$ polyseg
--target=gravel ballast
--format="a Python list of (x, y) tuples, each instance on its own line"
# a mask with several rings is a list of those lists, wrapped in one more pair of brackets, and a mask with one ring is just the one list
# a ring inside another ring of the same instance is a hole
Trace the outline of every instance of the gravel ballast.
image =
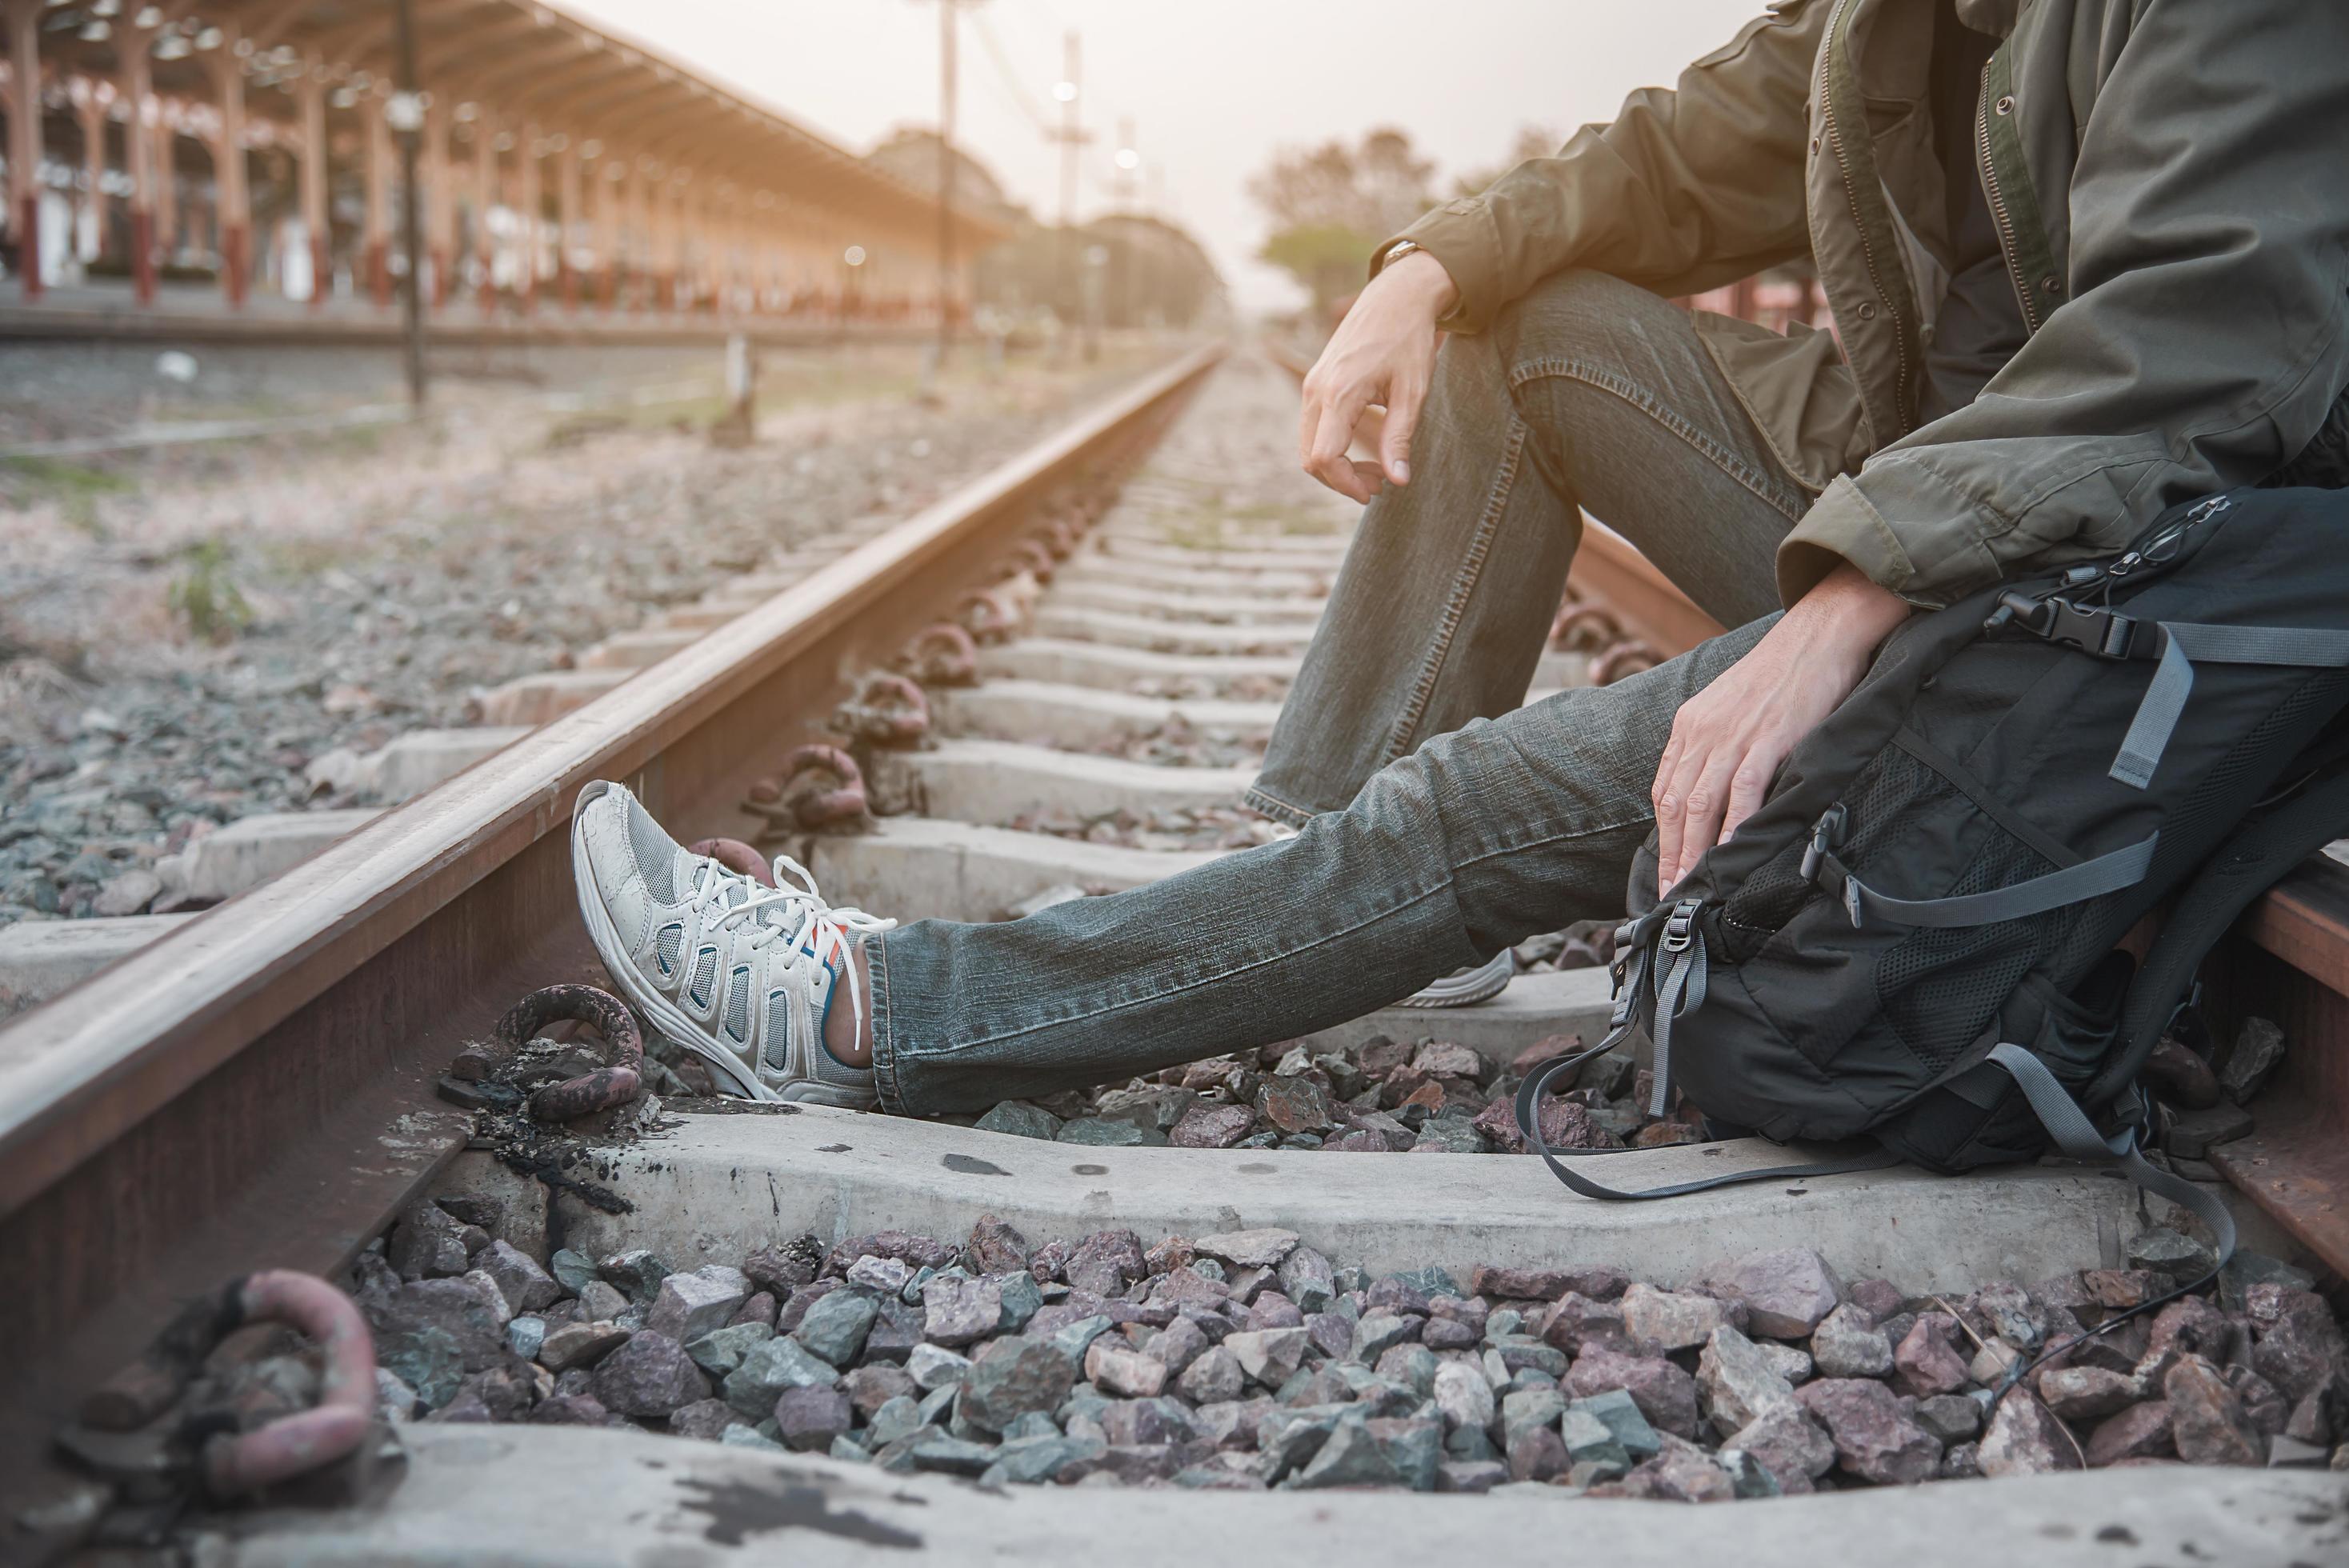
[[(1277, 1228), (1153, 1240), (1116, 1228), (1040, 1245), (989, 1216), (959, 1240), (887, 1232), (826, 1246), (812, 1236), (779, 1240), (738, 1260), (672, 1269), (656, 1249), (534, 1260), (496, 1238), (492, 1200), (458, 1193), (418, 1207), (360, 1259), (350, 1284), (378, 1330), (383, 1411), (396, 1420), (605, 1425), (1011, 1484), (1130, 1484), (1243, 1490), (1381, 1487), (1464, 1493), (1536, 1485), (1587, 1495), (1699, 1501), (2148, 1463), (2348, 1466), (2349, 1346), (2311, 1276), (2259, 1253), (2240, 1255), (2212, 1295), (2185, 1297), (2093, 1338), (2085, 1331), (2177, 1283), (2153, 1268), (2086, 1271), (2025, 1285), (1988, 1282), (1971, 1295), (1910, 1296), (1895, 1281), (1846, 1278), (1807, 1249), (1732, 1256), (1671, 1288), (1603, 1268), (1478, 1267), (1463, 1279), (1436, 1268), (1369, 1278)], [(2132, 1253), (2207, 1262), (2190, 1241), (2157, 1232)], [(1995, 1393), (2010, 1363), (2053, 1351), (2010, 1392)]]

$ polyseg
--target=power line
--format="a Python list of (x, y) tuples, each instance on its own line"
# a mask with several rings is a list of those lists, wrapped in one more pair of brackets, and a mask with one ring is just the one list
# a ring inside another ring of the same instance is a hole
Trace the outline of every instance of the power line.
[(974, 16), (981, 38), (999, 81), (1021, 112), (1038, 130), (1049, 139), (1056, 135), (1056, 129), (1048, 112), (1029, 93), (1019, 78), (1001, 42), (986, 13), (980, 12)]

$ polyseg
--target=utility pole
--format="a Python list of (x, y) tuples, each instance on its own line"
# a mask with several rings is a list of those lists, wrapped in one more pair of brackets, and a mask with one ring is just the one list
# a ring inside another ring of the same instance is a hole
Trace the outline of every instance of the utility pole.
[(1123, 217), (1124, 253), (1121, 288), (1121, 313), (1128, 328), (1137, 325), (1139, 313), (1136, 302), (1137, 273), (1142, 263), (1141, 226), (1138, 222), (1136, 193), (1142, 160), (1137, 147), (1133, 117), (1121, 117), (1114, 162), (1119, 172), (1116, 182), (1118, 210)]
[(942, 370), (953, 340), (954, 213), (957, 172), (953, 145), (956, 119), (959, 6), (965, 0), (937, 0), (940, 13), (940, 87), (937, 230), (938, 359)]
[(1073, 226), (1080, 148), (1093, 139), (1080, 125), (1081, 81), (1081, 36), (1073, 29), (1064, 36), (1064, 77), (1054, 88), (1054, 95), (1061, 106), (1061, 125), (1051, 138), (1060, 147), (1059, 227), (1055, 248), (1054, 304), (1064, 324), (1075, 321), (1081, 310), (1072, 297), (1071, 259), (1074, 242)]
[(1152, 163), (1148, 171), (1147, 213), (1150, 219), (1150, 259), (1145, 279), (1145, 307), (1158, 310), (1162, 327), (1171, 314), (1166, 308), (1165, 287), (1170, 270), (1165, 244), (1167, 224), (1164, 213), (1164, 165), (1163, 160)]
[[(386, 108), (387, 120), (398, 136), (401, 174), (400, 212), (405, 265), (402, 292), (406, 372), (412, 410), (420, 413), (427, 397), (421, 295), (422, 277), (420, 222), (418, 184), (419, 139), (424, 119), (424, 105), (418, 87), (413, 0), (396, 0), (397, 87)], [(323, 145), (313, 155), (324, 159)]]

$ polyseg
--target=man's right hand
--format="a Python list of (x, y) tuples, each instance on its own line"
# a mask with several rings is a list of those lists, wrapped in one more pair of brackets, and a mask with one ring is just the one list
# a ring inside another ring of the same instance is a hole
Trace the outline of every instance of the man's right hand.
[[(1382, 480), (1407, 485), (1411, 440), (1432, 378), (1440, 335), (1435, 325), (1457, 304), (1457, 291), (1443, 265), (1425, 251), (1413, 251), (1385, 267), (1361, 292), (1304, 380), (1299, 440), (1300, 461), (1305, 471), (1340, 494), (1365, 504), (1377, 493)], [(1356, 425), (1373, 404), (1386, 408), (1377, 463), (1356, 462), (1348, 456)]]

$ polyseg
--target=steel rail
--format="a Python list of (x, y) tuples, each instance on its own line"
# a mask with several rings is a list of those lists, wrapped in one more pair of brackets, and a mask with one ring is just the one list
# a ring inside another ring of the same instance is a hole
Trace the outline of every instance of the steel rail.
[(465, 1142), (469, 1120), (436, 1102), (431, 1082), (463, 1039), (481, 1037), (524, 990), (585, 974), (594, 960), (574, 917), (566, 828), (573, 795), (593, 778), (624, 778), (686, 836), (749, 834), (743, 787), (814, 730), (858, 669), (882, 664), (1001, 556), (1040, 499), (1113, 472), (1162, 430), (1224, 351), (1208, 345), (1151, 374), (1037, 445), (667, 660), (0, 1029), (0, 1249), (17, 1284), (0, 1295), (0, 1377), (13, 1395), (0, 1423), (0, 1463), (36, 1455), (64, 1402), (146, 1341), (179, 1297), (258, 1268), (336, 1269)]

